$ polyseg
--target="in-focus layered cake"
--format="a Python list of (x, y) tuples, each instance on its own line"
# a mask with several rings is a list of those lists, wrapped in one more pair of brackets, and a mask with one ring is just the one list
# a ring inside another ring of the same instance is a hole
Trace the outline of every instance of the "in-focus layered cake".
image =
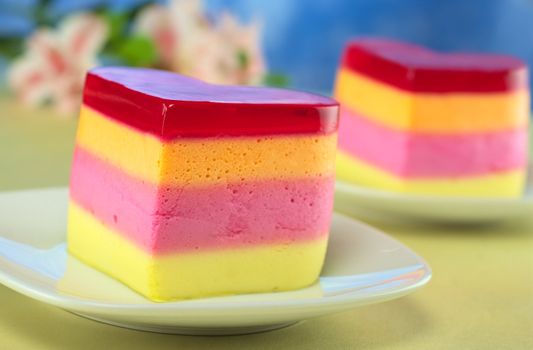
[(527, 159), (527, 128), (529, 112), (529, 97), (526, 68), (520, 60), (506, 56), (466, 54), (440, 54), (414, 45), (386, 40), (366, 38), (351, 42), (347, 47), (336, 80), (335, 95), (341, 105), (341, 120), (339, 128), (339, 153), (337, 159), (337, 175), (340, 179), (386, 190), (435, 195), (474, 196), (519, 196), (523, 192)]
[(68, 234), (68, 251), (85, 262), (116, 278), (150, 299), (160, 301), (216, 295), (297, 289), (313, 283), (317, 278), (324, 260), (332, 207), (338, 109), (336, 102), (324, 97), (287, 90), (212, 85), (171, 73), (153, 70), (115, 67), (94, 69), (87, 75), (71, 177)]

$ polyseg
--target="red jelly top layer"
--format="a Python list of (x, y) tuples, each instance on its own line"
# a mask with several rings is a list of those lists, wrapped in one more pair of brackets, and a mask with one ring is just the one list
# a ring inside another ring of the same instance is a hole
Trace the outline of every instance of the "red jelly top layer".
[(87, 75), (83, 99), (84, 104), (110, 117), (138, 129), (166, 140), (182, 137), (203, 137), (306, 133), (328, 134), (336, 131), (338, 124), (338, 103), (330, 98), (297, 91), (269, 88), (215, 85), (169, 72), (148, 69), (117, 67), (103, 67), (91, 70)]
[(389, 40), (373, 38), (363, 38), (349, 43), (345, 51), (342, 62), (343, 66), (383, 82), (408, 91), (419, 92), (500, 92), (511, 91), (519, 89), (526, 89), (528, 85), (528, 75), (526, 65), (519, 59), (509, 56), (487, 54), (453, 53), (448, 54), (435, 52), (416, 45)]

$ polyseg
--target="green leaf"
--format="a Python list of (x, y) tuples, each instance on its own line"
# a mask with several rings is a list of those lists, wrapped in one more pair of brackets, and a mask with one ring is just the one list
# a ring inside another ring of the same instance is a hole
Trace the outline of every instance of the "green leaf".
[(117, 56), (127, 64), (133, 66), (150, 66), (154, 64), (158, 58), (156, 48), (152, 40), (143, 36), (131, 36), (131, 37), (124, 39), (119, 45), (115, 53)]
[(108, 42), (111, 47), (115, 47), (119, 44), (121, 40), (123, 40), (126, 35), (126, 31), (128, 23), (128, 16), (126, 13), (122, 13), (105, 11), (103, 15), (108, 24), (109, 30), (109, 37)]
[(267, 73), (263, 78), (263, 85), (267, 86), (276, 87), (288, 87), (290, 83), (290, 82), (289, 78), (285, 75), (277, 73)]
[(244, 50), (238, 50), (237, 53), (237, 57), (238, 63), (240, 68), (243, 69), (247, 68), (249, 63), (249, 58), (248, 53)]
[(23, 53), (24, 45), (24, 40), (20, 38), (0, 38), (0, 54), (2, 54), (8, 58), (14, 58)]

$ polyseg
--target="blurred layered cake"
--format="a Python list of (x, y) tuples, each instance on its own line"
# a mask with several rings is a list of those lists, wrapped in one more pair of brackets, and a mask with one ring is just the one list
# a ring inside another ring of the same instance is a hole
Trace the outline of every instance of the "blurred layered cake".
[(230, 294), (290, 290), (310, 285), (317, 279), (325, 256), (332, 206), (338, 114), (338, 104), (331, 99), (306, 93), (276, 89), (212, 85), (164, 71), (116, 67), (93, 69), (87, 76), (71, 176), (68, 233), (68, 250), (84, 262), (114, 277), (150, 299), (160, 301)]
[(473, 54), (440, 54), (418, 46), (389, 40), (365, 38), (351, 42), (346, 48), (336, 80), (335, 95), (341, 105), (341, 119), (339, 129), (339, 154), (337, 158), (337, 175), (339, 179), (383, 190), (430, 195), (490, 197), (516, 197), (522, 194), (526, 175), (529, 104), (527, 69), (523, 62), (515, 58), (506, 56)]

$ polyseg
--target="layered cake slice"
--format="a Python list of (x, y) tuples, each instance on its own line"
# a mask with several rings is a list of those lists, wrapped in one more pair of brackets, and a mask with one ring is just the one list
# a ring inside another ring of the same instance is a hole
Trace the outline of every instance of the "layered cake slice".
[(520, 60), (505, 56), (469, 54), (441, 54), (413, 45), (387, 40), (366, 38), (351, 42), (347, 47), (337, 76), (335, 95), (341, 105), (341, 120), (339, 130), (339, 154), (337, 158), (337, 172), (339, 179), (385, 190), (433, 195), (472, 196), (500, 196), (511, 197), (521, 195), (524, 187), (527, 158), (527, 144), (529, 108), (529, 97), (526, 67)]
[(212, 85), (171, 73), (156, 70), (114, 67), (93, 69), (87, 76), (71, 175), (68, 229), (68, 249), (72, 254), (88, 264), (112, 276), (152, 300), (161, 301), (228, 294), (290, 290), (312, 284), (318, 277), (325, 255), (332, 207), (338, 109), (336, 102), (327, 98), (299, 92), (276, 89)]

